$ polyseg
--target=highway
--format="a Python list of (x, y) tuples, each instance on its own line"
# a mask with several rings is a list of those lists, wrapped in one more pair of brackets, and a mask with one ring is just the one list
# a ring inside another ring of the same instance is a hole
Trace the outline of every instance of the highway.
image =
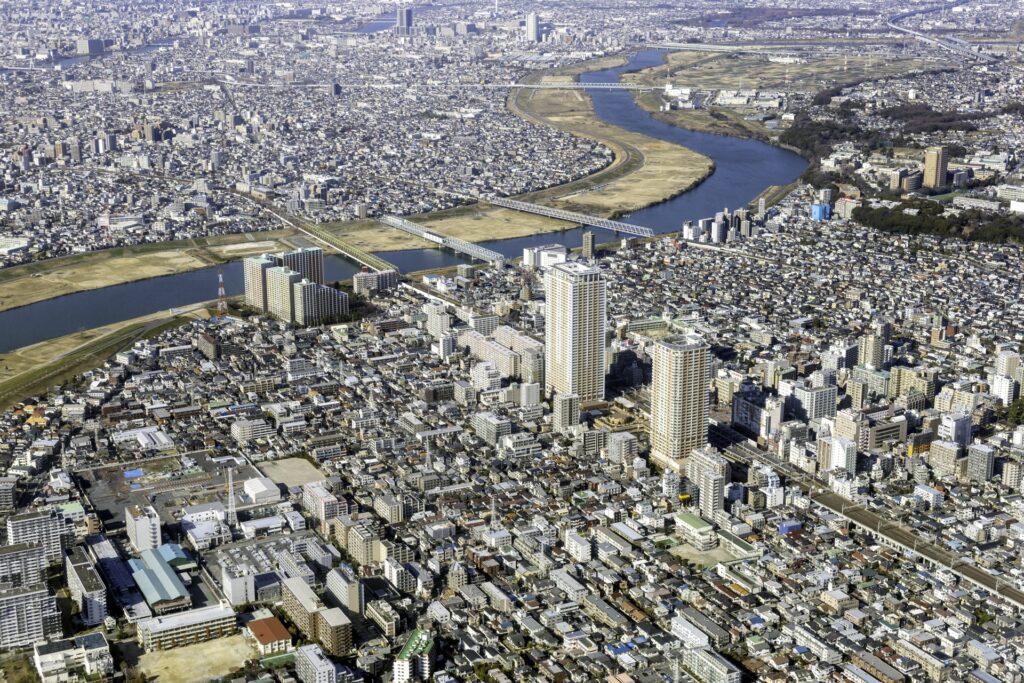
[(766, 464), (795, 483), (816, 503), (845, 518), (891, 545), (916, 555), (947, 569), (959, 577), (1003, 599), (1020, 610), (1024, 610), (1024, 593), (1015, 582), (995, 576), (976, 566), (974, 562), (920, 537), (911, 529), (897, 522), (885, 518), (861, 505), (843, 497), (830, 490), (820, 481), (770, 453), (751, 446), (747, 439), (730, 428), (722, 425), (716, 425), (711, 428), (711, 442), (724, 448), (728, 456), (748, 464), (754, 462)]

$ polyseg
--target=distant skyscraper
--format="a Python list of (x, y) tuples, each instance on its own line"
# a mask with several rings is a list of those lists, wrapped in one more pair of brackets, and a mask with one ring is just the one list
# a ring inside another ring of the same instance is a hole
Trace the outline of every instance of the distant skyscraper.
[(657, 341), (652, 351), (653, 363), (652, 375), (650, 436), (652, 456), (664, 465), (678, 470), (679, 460), (707, 443), (708, 425), (708, 388), (710, 379), (709, 346), (698, 334), (673, 336)]
[(532, 42), (540, 42), (541, 36), (538, 14), (530, 12), (526, 17), (526, 24), (525, 28), (527, 41)]
[(588, 231), (583, 234), (582, 247), (582, 254), (585, 258), (592, 259), (596, 255), (595, 246), (595, 236), (592, 231)]
[(858, 364), (874, 369), (882, 369), (884, 353), (884, 340), (879, 336), (875, 334), (868, 334), (860, 337), (858, 345), (859, 354), (858, 359)]
[(399, 6), (396, 18), (396, 26), (400, 33), (407, 34), (409, 33), (413, 25), (413, 9)]
[(941, 188), (946, 186), (946, 180), (948, 169), (948, 148), (941, 146), (927, 148), (925, 155), (925, 162), (923, 182), (924, 186), (930, 188)]
[(561, 263), (550, 268), (545, 276), (546, 303), (545, 384), (547, 393), (577, 394), (581, 403), (604, 398), (605, 369), (606, 285), (599, 270), (576, 263)]

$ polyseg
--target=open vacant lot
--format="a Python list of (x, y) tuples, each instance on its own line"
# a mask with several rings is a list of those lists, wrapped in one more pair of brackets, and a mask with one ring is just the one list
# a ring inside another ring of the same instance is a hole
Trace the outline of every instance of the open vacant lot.
[(254, 656), (254, 651), (242, 635), (238, 635), (169, 650), (146, 653), (140, 657), (139, 666), (151, 680), (155, 680), (159, 683), (197, 683), (210, 680), (227, 674), (242, 667), (246, 661)]
[(325, 478), (323, 474), (307, 460), (300, 458), (287, 458), (280, 460), (258, 463), (258, 467), (268, 477), (276, 483), (288, 486), (299, 486), (311, 482), (320, 481)]

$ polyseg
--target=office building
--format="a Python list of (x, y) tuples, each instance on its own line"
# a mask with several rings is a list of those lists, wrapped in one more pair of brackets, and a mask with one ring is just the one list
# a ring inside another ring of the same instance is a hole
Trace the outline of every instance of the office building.
[(159, 547), (162, 543), (161, 522), (155, 509), (151, 506), (143, 506), (133, 505), (125, 509), (125, 520), (127, 536), (132, 548), (138, 553)]
[(806, 383), (796, 385), (787, 400), (793, 418), (803, 421), (808, 422), (825, 417), (835, 417), (837, 410), (838, 389), (835, 385), (830, 386), (810, 387)]
[(413, 26), (414, 17), (412, 8), (399, 6), (397, 10), (396, 19), (396, 28), (397, 32), (403, 35), (407, 35), (410, 33)]
[(935, 189), (945, 187), (948, 169), (948, 148), (941, 146), (934, 146), (926, 149), (925, 156), (924, 172), (922, 183), (924, 187)]
[(605, 380), (606, 284), (599, 270), (576, 263), (561, 263), (550, 268), (545, 275), (546, 305), (545, 382), (547, 394), (577, 394), (582, 403), (604, 399)]
[(955, 413), (951, 414), (945, 414), (941, 417), (937, 432), (937, 436), (939, 440), (949, 441), (957, 444), (962, 448), (966, 448), (969, 444), (971, 440), (973, 429), (973, 425), (970, 415), (965, 413)]
[(9, 545), (37, 542), (42, 545), (48, 563), (63, 561), (64, 553), (73, 538), (73, 528), (59, 513), (52, 511), (33, 511), (10, 516), (7, 521), (7, 539)]
[(45, 583), (14, 588), (0, 589), (0, 649), (28, 646), (55, 636), (61, 635), (60, 615), (55, 597), (50, 595)]
[(710, 347), (700, 336), (690, 334), (667, 337), (656, 342), (651, 352), (653, 363), (652, 371), (650, 435), (652, 457), (662, 465), (678, 471), (681, 465), (680, 460), (707, 443), (708, 425), (708, 389), (710, 381)]
[(256, 601), (255, 578), (253, 573), (246, 568), (233, 565), (229, 566), (222, 566), (221, 573), (221, 587), (226, 599), (231, 605), (236, 606), (250, 603)]

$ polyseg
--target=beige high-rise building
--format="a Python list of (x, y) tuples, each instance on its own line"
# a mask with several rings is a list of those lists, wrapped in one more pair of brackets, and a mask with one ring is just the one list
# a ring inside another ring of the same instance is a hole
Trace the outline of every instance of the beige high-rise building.
[(297, 272), (285, 267), (276, 267), (266, 270), (267, 308), (267, 312), (285, 321), (292, 321), (294, 317), (294, 298), (293, 285), (301, 280), (302, 276)]
[(274, 256), (265, 255), (247, 258), (243, 261), (245, 293), (245, 301), (246, 305), (261, 311), (266, 311), (268, 305), (266, 283), (266, 272), (279, 264)]
[(930, 188), (941, 188), (946, 186), (946, 180), (948, 168), (948, 148), (941, 146), (927, 148), (925, 155), (925, 162), (923, 178), (923, 186)]
[(858, 345), (858, 364), (864, 366), (874, 369), (881, 369), (883, 364), (884, 352), (884, 341), (880, 336), (873, 334), (868, 334), (860, 337)]
[(553, 265), (545, 275), (546, 304), (545, 385), (547, 393), (577, 394), (581, 403), (604, 399), (605, 384), (606, 285), (600, 270), (574, 262)]
[(593, 231), (588, 231), (583, 234), (582, 241), (582, 254), (584, 258), (592, 259), (596, 256), (595, 239), (595, 235)]
[(710, 347), (700, 336), (693, 334), (666, 337), (656, 342), (652, 351), (653, 365), (652, 372), (650, 438), (652, 456), (663, 465), (679, 470), (680, 460), (707, 443), (709, 406), (708, 391), (710, 379)]

